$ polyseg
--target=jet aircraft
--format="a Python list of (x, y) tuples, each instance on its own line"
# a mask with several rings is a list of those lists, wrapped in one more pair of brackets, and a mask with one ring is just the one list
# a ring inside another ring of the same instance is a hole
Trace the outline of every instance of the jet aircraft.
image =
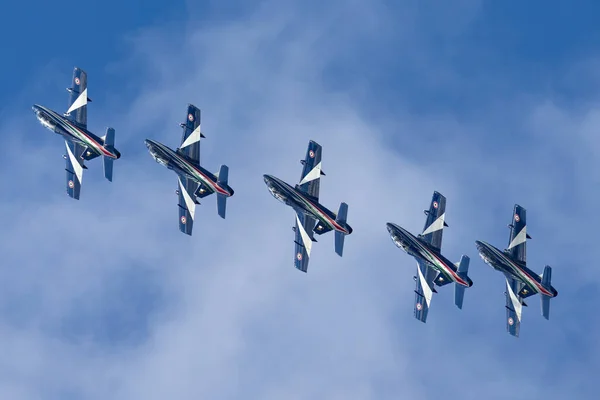
[(205, 137), (201, 132), (201, 116), (200, 109), (188, 103), (186, 121), (180, 124), (183, 130), (180, 148), (173, 150), (161, 143), (150, 139), (145, 139), (145, 144), (154, 160), (177, 173), (178, 177), (178, 188), (175, 193), (179, 196), (179, 228), (181, 232), (191, 236), (194, 222), (196, 204), (200, 204), (199, 200), (216, 192), (218, 215), (225, 219), (226, 214), (226, 199), (234, 195), (234, 191), (228, 184), (228, 169), (227, 165), (221, 165), (219, 173), (215, 175), (200, 166), (200, 139)]
[(65, 137), (66, 153), (63, 157), (66, 161), (66, 173), (67, 194), (74, 199), (79, 199), (83, 173), (87, 166), (83, 163), (102, 155), (104, 162), (104, 175), (107, 180), (112, 181), (113, 171), (113, 160), (120, 158), (121, 154), (114, 148), (115, 138), (115, 130), (109, 127), (103, 137), (99, 137), (87, 130), (87, 104), (92, 101), (87, 97), (87, 74), (82, 69), (75, 67), (73, 74), (71, 87), (66, 89), (70, 94), (69, 107), (66, 113), (62, 115), (46, 107), (37, 104), (32, 106), (33, 111), (41, 124), (48, 129)]
[(527, 306), (523, 299), (539, 293), (541, 297), (541, 308), (543, 317), (549, 320), (550, 299), (557, 296), (558, 292), (551, 284), (551, 266), (545, 266), (543, 274), (539, 275), (526, 267), (526, 240), (532, 238), (527, 234), (526, 223), (526, 210), (516, 203), (513, 212), (512, 222), (509, 226), (510, 234), (508, 248), (503, 251), (483, 241), (475, 241), (481, 258), (489, 265), (496, 270), (504, 273), (506, 280), (506, 290), (507, 330), (509, 334), (518, 337), (520, 329), (522, 306)]
[(310, 140), (305, 158), (301, 162), (303, 169), (299, 184), (293, 187), (280, 179), (270, 175), (262, 176), (270, 192), (276, 199), (293, 208), (296, 213), (296, 225), (292, 228), (295, 233), (295, 267), (301, 271), (307, 272), (308, 265), (313, 242), (315, 242), (314, 233), (321, 235), (334, 229), (335, 235), (335, 252), (342, 257), (345, 235), (352, 234), (352, 228), (346, 223), (348, 208), (348, 204), (341, 202), (337, 216), (332, 212), (319, 203), (320, 176), (324, 174), (321, 169), (322, 147), (317, 143)]
[(416, 283), (414, 317), (425, 323), (433, 294), (437, 292), (433, 285), (442, 286), (455, 282), (455, 303), (458, 308), (462, 309), (465, 288), (473, 286), (473, 281), (467, 276), (470, 260), (468, 256), (462, 255), (460, 262), (455, 264), (440, 254), (442, 242), (443, 228), (448, 226), (445, 221), (446, 198), (435, 190), (429, 209), (424, 211), (427, 217), (423, 232), (415, 236), (402, 227), (392, 223), (387, 223), (387, 228), (392, 240), (397, 246), (416, 259), (418, 276), (413, 276)]

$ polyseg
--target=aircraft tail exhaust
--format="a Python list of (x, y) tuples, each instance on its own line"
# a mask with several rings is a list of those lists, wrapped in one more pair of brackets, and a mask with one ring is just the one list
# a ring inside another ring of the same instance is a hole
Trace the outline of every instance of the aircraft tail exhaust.
[[(217, 210), (219, 215), (225, 220), (226, 212), (226, 206), (227, 196), (221, 193), (217, 193)], [(218, 185), (226, 188), (228, 185), (228, 165), (221, 165), (217, 180)]]
[[(550, 302), (551, 297), (541, 294), (541, 304), (542, 314), (545, 319), (549, 320)], [(546, 288), (551, 288), (551, 278), (552, 268), (549, 266), (545, 266), (542, 277), (542, 285)]]
[[(341, 257), (343, 254), (344, 241), (345, 233), (337, 230), (336, 229), (334, 234), (335, 240), (335, 252)], [(343, 202), (340, 205), (338, 213), (336, 217), (336, 222), (342, 226), (345, 226), (347, 217), (348, 209), (348, 205)]]
[[(468, 277), (468, 272), (470, 259), (467, 255), (462, 255), (460, 262), (456, 264), (457, 266), (457, 273), (461, 278), (466, 280)], [(460, 309), (462, 309), (464, 295), (466, 287), (458, 283), (455, 283), (455, 305)]]
[[(104, 138), (104, 148), (112, 152), (116, 151), (114, 150), (115, 135), (115, 130), (109, 127), (106, 131)], [(112, 182), (113, 176), (113, 163), (114, 159), (105, 155), (103, 158), (104, 166), (104, 173), (105, 177), (108, 181)]]

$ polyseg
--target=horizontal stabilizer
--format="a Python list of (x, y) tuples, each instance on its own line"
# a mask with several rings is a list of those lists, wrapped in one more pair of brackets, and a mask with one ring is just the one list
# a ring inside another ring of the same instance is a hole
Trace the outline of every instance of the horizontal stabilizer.
[(551, 280), (552, 268), (549, 266), (545, 266), (542, 276), (542, 283), (545, 287), (549, 288), (551, 285)]
[(105, 156), (103, 157), (104, 165), (104, 173), (105, 177), (108, 181), (112, 182), (113, 176), (113, 163), (114, 159)]
[(335, 231), (335, 250), (337, 254), (341, 257), (343, 254), (344, 240), (345, 236), (342, 232), (338, 231)]
[[(115, 134), (115, 130), (112, 128), (107, 128), (106, 133), (104, 137), (104, 146), (108, 151), (114, 152)], [(107, 180), (112, 182), (113, 176), (113, 163), (114, 159), (110, 157), (105, 156), (103, 157), (104, 167), (104, 175)]]
[(545, 319), (549, 320), (550, 302), (550, 297), (543, 295), (541, 295), (541, 302), (542, 310), (542, 314)]
[[(219, 217), (220, 215), (224, 220), (226, 216), (226, 206), (227, 196), (221, 193), (217, 193), (217, 206)], [(220, 169), (218, 177), (217, 182), (221, 187), (228, 187), (228, 166), (222, 165)]]
[[(335, 237), (335, 252), (340, 256), (344, 255), (343, 254), (344, 240), (345, 234), (342, 232), (336, 230), (334, 235)], [(341, 225), (345, 227), (348, 210), (348, 206), (346, 203), (342, 202), (340, 205), (338, 213), (336, 218), (336, 222)]]
[[(549, 320), (550, 302), (551, 298), (545, 295), (541, 294), (541, 300), (542, 314), (545, 319)], [(550, 266), (545, 266), (544, 271), (542, 275), (542, 285), (547, 288), (551, 288), (551, 274), (552, 270)]]
[(336, 217), (336, 222), (341, 223), (346, 223), (348, 210), (348, 206), (346, 203), (342, 202), (340, 205), (338, 213)]
[[(461, 278), (466, 280), (468, 273), (470, 259), (467, 255), (463, 255), (460, 261), (457, 266), (458, 266), (457, 273)], [(460, 309), (462, 309), (463, 301), (466, 287), (458, 283), (455, 283), (455, 305)]]

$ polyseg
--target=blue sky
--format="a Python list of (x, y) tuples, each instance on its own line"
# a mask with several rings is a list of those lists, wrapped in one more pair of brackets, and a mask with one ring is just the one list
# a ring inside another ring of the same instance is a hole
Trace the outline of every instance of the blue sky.
[[(71, 2), (9, 4), (0, 17), (0, 35), (5, 56), (0, 68), (0, 132), (9, 150), (0, 173), (6, 189), (0, 193), (2, 222), (0, 285), (0, 399), (162, 399), (166, 398), (255, 399), (454, 399), (596, 398), (595, 373), (600, 367), (600, 329), (596, 239), (600, 113), (597, 3), (588, 0), (564, 5), (557, 2), (444, 2), (336, 0), (332, 2), (266, 1), (256, 2), (103, 3), (95, 6)], [(353, 230), (341, 259), (333, 252), (333, 236), (320, 238), (306, 276), (293, 268), (293, 213), (273, 200), (261, 179), (267, 172), (293, 183), (300, 176), (300, 163), (310, 138), (324, 145), (321, 201), (332, 209), (346, 200)], [(79, 203), (65, 196), (61, 140), (39, 126), (29, 108), (34, 102), (66, 110), (68, 84), (75, 64), (89, 74), (89, 128), (96, 132), (113, 125), (122, 158), (116, 162), (114, 183), (103, 181), (100, 162), (89, 162)], [(178, 125), (189, 101), (203, 112), (202, 164), (214, 172), (222, 162), (230, 165), (230, 183), (237, 193), (229, 202), (227, 221), (218, 218), (213, 197), (199, 205), (193, 238), (178, 233), (174, 174), (154, 163), (142, 143), (152, 137), (175, 148), (181, 135)], [(425, 209), (435, 189), (448, 197), (443, 252), (453, 261), (468, 253), (474, 286), (466, 292), (464, 310), (454, 309), (452, 288), (444, 287), (434, 296), (427, 325), (412, 318), (415, 263), (391, 243), (384, 223), (393, 221), (416, 233), (423, 227)], [(549, 263), (559, 296), (552, 301), (550, 322), (541, 317), (538, 297), (529, 299), (518, 340), (505, 333), (504, 279), (480, 260), (473, 242), (479, 238), (503, 248), (508, 240), (507, 225), (515, 202), (528, 209), (528, 265), (538, 273)]]

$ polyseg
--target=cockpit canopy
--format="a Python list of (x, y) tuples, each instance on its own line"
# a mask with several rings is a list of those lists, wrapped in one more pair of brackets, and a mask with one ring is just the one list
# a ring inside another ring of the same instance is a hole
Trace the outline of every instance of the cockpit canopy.
[(156, 162), (162, 165), (167, 166), (168, 166), (168, 161), (163, 158), (159, 153), (153, 144), (149, 142), (146, 142), (146, 147), (147, 147), (150, 154)]
[(56, 127), (56, 125), (49, 117), (44, 111), (38, 109), (34, 109), (34, 111), (39, 122), (45, 127), (50, 130), (54, 131)]
[(275, 198), (281, 202), (285, 204), (287, 199), (287, 198), (284, 194), (277, 190), (274, 186), (270, 185), (269, 184), (268, 189)]
[(150, 153), (156, 162), (164, 166), (168, 166), (168, 161), (159, 156), (155, 151), (151, 150), (150, 149)]
[(408, 252), (409, 248), (409, 246), (397, 236), (392, 236), (392, 239), (396, 246), (402, 249), (407, 252)]

